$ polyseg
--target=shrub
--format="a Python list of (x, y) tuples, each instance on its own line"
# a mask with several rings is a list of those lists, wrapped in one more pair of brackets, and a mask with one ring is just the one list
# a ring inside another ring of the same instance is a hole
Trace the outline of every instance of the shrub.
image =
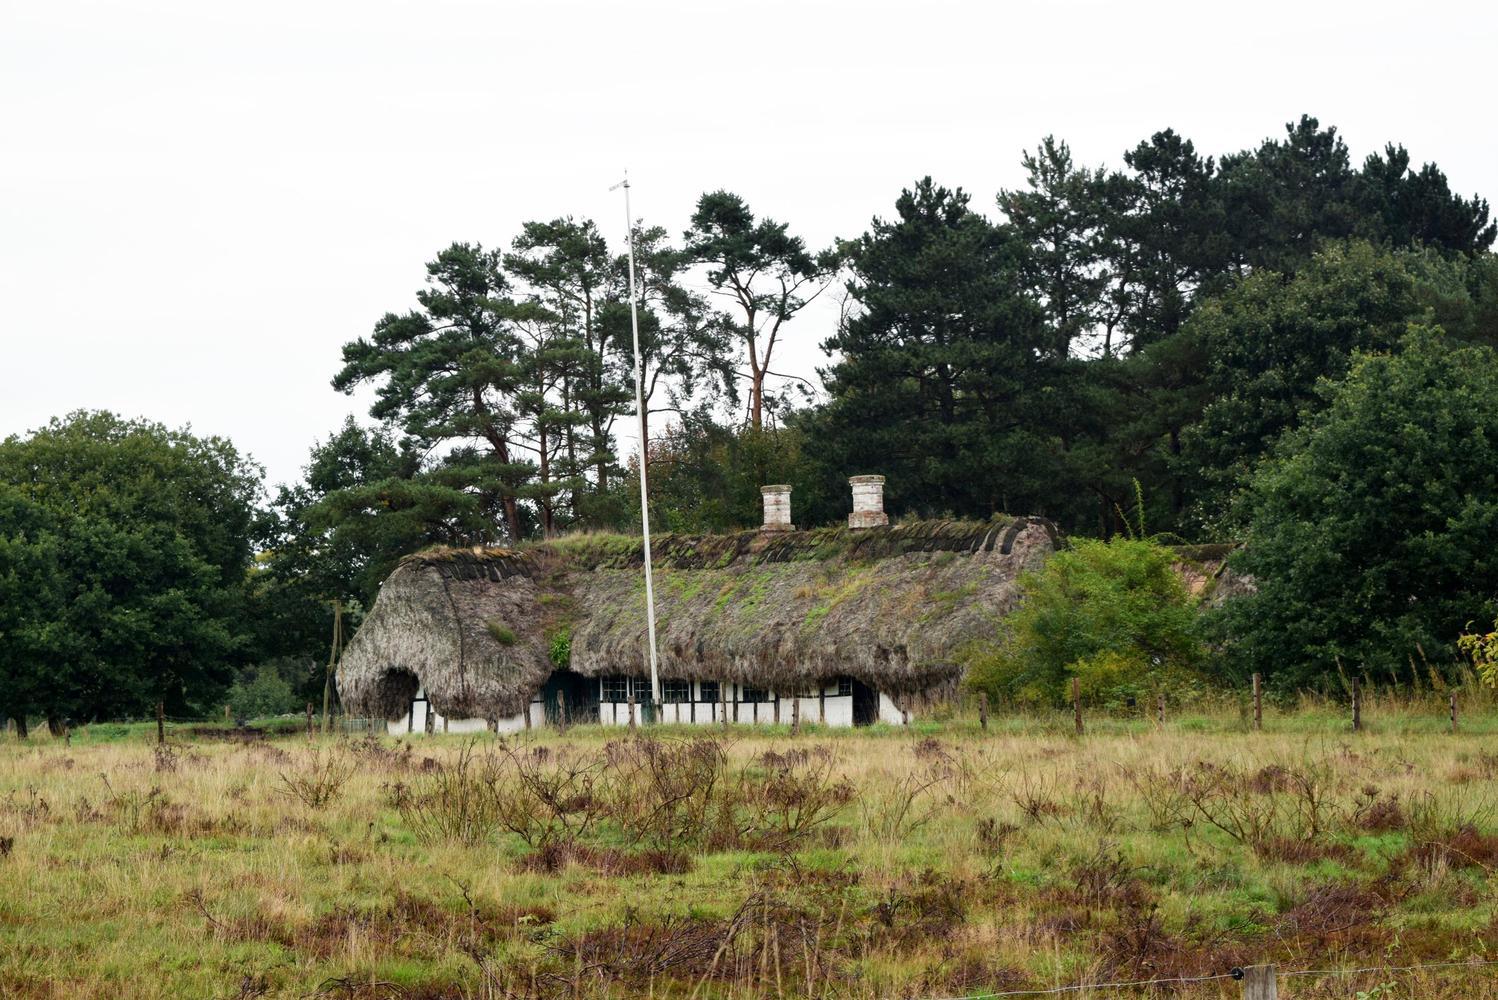
[(551, 638), (549, 644), (549, 657), (554, 667), (559, 670), (566, 670), (571, 668), (571, 631), (570, 626), (562, 626)]
[(1200, 667), (1205, 653), (1196, 631), (1196, 610), (1186, 588), (1173, 570), (1174, 556), (1168, 548), (1149, 541), (1118, 538), (1108, 542), (1083, 540), (1049, 560), (1041, 570), (1021, 575), (1022, 605), (1005, 620), (1007, 632), (993, 652), (978, 659), (970, 671), (970, 683), (996, 700), (1034, 703), (1057, 702), (1065, 698), (1072, 677), (1077, 677), (1088, 697), (1104, 703), (1142, 697), (1166, 683), (1188, 678)]
[(408, 785), (398, 783), (387, 790), (392, 804), (399, 812), (403, 821), (422, 842), (451, 841), (471, 847), (488, 841), (499, 828), (498, 804), (494, 789), (503, 779), (500, 759), (491, 752), (478, 750), (475, 740), (461, 746), (457, 757), (449, 761), (435, 761)]
[(227, 700), (236, 717), (242, 719), (259, 718), (294, 713), (301, 707), (296, 693), (292, 686), (277, 670), (264, 666), (245, 673), (238, 678), (229, 690)]
[(305, 770), (284, 772), (280, 774), (284, 793), (296, 798), (309, 808), (319, 809), (330, 804), (340, 796), (346, 783), (356, 770), (356, 763), (350, 757), (332, 749), (325, 751), (315, 750), (305, 760)]
[(1484, 634), (1478, 633), (1463, 634), (1458, 640), (1458, 645), (1462, 652), (1471, 658), (1472, 662), (1483, 682), (1490, 687), (1498, 686), (1498, 621), (1494, 621), (1494, 632)]

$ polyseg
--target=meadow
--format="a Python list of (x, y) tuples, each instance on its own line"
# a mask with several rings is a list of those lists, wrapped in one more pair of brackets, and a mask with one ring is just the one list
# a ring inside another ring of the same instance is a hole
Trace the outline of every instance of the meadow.
[[(183, 727), (158, 746), (154, 726), (101, 726), (0, 744), (0, 996), (7, 998), (212, 998), (961, 997), (1089, 983), (1225, 976), (1233, 967), (1274, 961), (1283, 971), (1319, 971), (1281, 981), (1282, 998), (1498, 998), (1498, 937), (1492, 874), (1498, 855), (1498, 708), (1468, 703), (1453, 734), (1441, 701), (1373, 698), (1354, 734), (1342, 706), (1311, 702), (1267, 712), (1262, 733), (1237, 702), (1153, 719), (1091, 717), (1079, 738), (1068, 714), (995, 717), (986, 731), (966, 714), (900, 729), (575, 729), (516, 738), (279, 736), (260, 740)], [(1221, 978), (1062, 995), (1239, 997), (1239, 983)]]

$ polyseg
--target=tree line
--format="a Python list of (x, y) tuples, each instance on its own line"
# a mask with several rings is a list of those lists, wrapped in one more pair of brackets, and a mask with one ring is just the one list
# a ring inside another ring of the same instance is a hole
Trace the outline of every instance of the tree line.
[[(1066, 143), (1049, 137), (1022, 157), (1027, 181), (984, 210), (965, 191), (920, 178), (859, 234), (819, 248), (729, 191), (706, 192), (677, 240), (663, 226), (635, 223), (636, 293), (653, 522), (670, 531), (723, 531), (757, 524), (761, 483), (793, 482), (798, 524), (832, 524), (846, 514), (848, 474), (883, 472), (893, 515), (977, 517), (1045, 514), (1070, 535), (1106, 539), (1124, 530), (1186, 541), (1272, 537), (1287, 518), (1269, 481), (1336, 411), (1336, 387), (1411, 349), (1483, 360), (1498, 338), (1498, 268), (1488, 202), (1453, 192), (1444, 174), (1393, 143), (1356, 165), (1338, 131), (1304, 116), (1279, 137), (1216, 159), (1170, 129), (1139, 142), (1114, 169), (1076, 164)], [(314, 446), (301, 480), (262, 497), (258, 470), (226, 443), (101, 414), (78, 414), (0, 446), (5, 577), (19, 597), (3, 614), (32, 625), (0, 627), (13, 678), (53, 676), (57, 661), (93, 664), (43, 697), (15, 680), (0, 700), (56, 716), (106, 717), (155, 701), (198, 706), (234, 679), (278, 678), (287, 690), (316, 688), (334, 600), (358, 616), (398, 557), (430, 544), (509, 543), (578, 528), (634, 530), (640, 504), (634, 457), (621, 455), (617, 432), (637, 420), (626, 257), (589, 219), (529, 221), (502, 248), (459, 242), (437, 251), (412, 302), (345, 345), (334, 389), (372, 388), (371, 421), (350, 420)], [(142, 462), (182, 481), (204, 533), (159, 504), (126, 514)], [(820, 334), (827, 363), (816, 372), (786, 370), (784, 344)], [(829, 332), (804, 317), (819, 298), (840, 307)], [(120, 456), (85, 477), (80, 455), (113, 448)], [(1454, 642), (1446, 619), (1416, 630), (1435, 644)], [(1494, 581), (1465, 564), (1464, 594)], [(1459, 499), (1492, 487), (1471, 481), (1449, 487)], [(16, 610), (65, 601), (67, 615)], [(1324, 634), (1273, 656), (1327, 646)], [(98, 535), (99, 562), (82, 558), (90, 533)], [(1435, 464), (1421, 471), (1437, 483), (1451, 470)], [(1447, 616), (1478, 605), (1451, 599)], [(32, 577), (58, 580), (57, 597)], [(163, 533), (130, 541), (125, 529)]]

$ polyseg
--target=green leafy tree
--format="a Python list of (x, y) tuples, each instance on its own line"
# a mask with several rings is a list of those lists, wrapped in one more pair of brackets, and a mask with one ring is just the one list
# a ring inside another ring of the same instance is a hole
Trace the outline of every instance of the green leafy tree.
[(787, 225), (768, 218), (758, 219), (740, 196), (722, 190), (701, 195), (684, 238), (689, 259), (708, 267), (707, 278), (713, 291), (729, 299), (739, 318), (734, 327), (748, 365), (748, 423), (756, 430), (762, 430), (768, 398), (766, 388), (768, 378), (781, 375), (771, 368), (785, 325), (831, 284), (838, 262), (832, 253), (813, 254), (800, 237), (790, 235)]
[(48, 537), (42, 586), (53, 580), (61, 591), (61, 610), (30, 621), (43, 626), (48, 667), (29, 695), (50, 718), (100, 719), (147, 712), (158, 699), (180, 715), (214, 701), (248, 653), (247, 579), (261, 472), (222, 438), (202, 438), (145, 421), (122, 419), (107, 412), (78, 412), (23, 437), (14, 435), (0, 444), (0, 483), (9, 488), (11, 513), (28, 506)]
[[(730, 356), (732, 331), (722, 315), (713, 311), (703, 295), (688, 288), (684, 280), (692, 259), (670, 245), (663, 227), (637, 227), (635, 233), (636, 287), (641, 359), (641, 393), (645, 411), (642, 433), (653, 442), (652, 425), (657, 414), (672, 414), (680, 421), (687, 413), (723, 400), (735, 400), (735, 367)], [(627, 259), (621, 256), (617, 262), (619, 294), (605, 316), (605, 324), (615, 330), (614, 340), (621, 345), (623, 367), (633, 375), (635, 356), (629, 324)], [(647, 475), (656, 450), (647, 451)]]
[(1453, 193), (1443, 172), (1433, 163), (1425, 163), (1418, 171), (1412, 170), (1410, 153), (1401, 145), (1389, 143), (1383, 155), (1371, 154), (1364, 162), (1358, 185), (1359, 200), (1366, 217), (1359, 229), (1373, 239), (1384, 240), (1398, 246), (1423, 245), (1469, 256), (1490, 249), (1498, 232), (1498, 225), (1491, 221), (1488, 201), (1475, 196), (1467, 200)]
[(536, 463), (523, 456), (517, 394), (531, 387), (522, 356), (524, 345), (514, 325), (518, 310), (502, 268), (502, 254), (475, 245), (454, 243), (427, 265), (430, 286), (416, 293), (420, 308), (402, 315), (388, 314), (377, 323), (372, 336), (343, 346), (344, 367), (333, 380), (334, 387), (346, 393), (363, 384), (374, 384), (377, 398), (370, 414), (380, 421), (395, 421), (425, 450), (450, 447), (462, 450), (459, 459), (446, 464), (445, 486), (459, 485), (474, 494), (480, 506), (498, 505), (511, 540), (524, 537), (519, 503), (536, 472)]
[(498, 512), (484, 510), (462, 485), (445, 485), (415, 450), (387, 427), (365, 428), (350, 417), (338, 431), (313, 446), (300, 483), (282, 487), (261, 519), (255, 569), (251, 576), (256, 655), (261, 658), (291, 658), (315, 666), (305, 674), (287, 678), (302, 697), (320, 699), (333, 619), (332, 601), (341, 602), (348, 633), (356, 629), (363, 609), (371, 606), (380, 584), (402, 556), (432, 544), (459, 544), (484, 534)]
[(557, 339), (570, 339), (572, 355), (558, 369), (557, 391), (563, 413), (581, 412), (581, 420), (568, 419), (559, 427), (565, 438), (565, 475), (575, 476), (585, 469), (592, 469), (594, 491), (605, 495), (619, 470), (612, 432), (614, 421), (625, 412), (632, 395), (628, 375), (621, 363), (629, 332), (603, 321), (608, 310), (619, 303), (619, 267), (593, 221), (568, 218), (525, 223), (505, 261), (508, 269), (527, 283), (535, 300), (552, 314)]
[(1027, 174), (1027, 190), (1002, 191), (997, 199), (1010, 224), (1029, 249), (1020, 259), (1020, 275), (1041, 305), (1054, 339), (1050, 350), (1055, 358), (1068, 359), (1076, 342), (1103, 324), (1102, 355), (1112, 355), (1112, 329), (1105, 322), (1109, 273), (1103, 266), (1103, 173), (1076, 167), (1067, 144), (1048, 135), (1033, 153), (1026, 151), (1021, 160)]
[(1286, 688), (1328, 682), (1340, 669), (1369, 672), (1376, 677), (1409, 679), (1417, 661), (1440, 662), (1469, 622), (1494, 618), (1498, 596), (1498, 357), (1490, 347), (1452, 347), (1437, 331), (1415, 327), (1397, 354), (1360, 354), (1345, 381), (1323, 383), (1324, 407), (1281, 441), (1270, 461), (1257, 471), (1239, 509), (1248, 541), (1236, 564), (1258, 582), (1255, 593), (1228, 602), (1216, 617), (1228, 655), (1243, 673), (1258, 671)]
[(1129, 171), (1110, 173), (1096, 186), (1103, 206), (1102, 254), (1109, 277), (1105, 321), (1107, 353), (1140, 349), (1175, 332), (1187, 318), (1198, 294), (1219, 287), (1225, 280), (1229, 249), (1224, 231), (1225, 210), (1213, 160), (1199, 155), (1191, 141), (1168, 129), (1139, 144), (1123, 156)]
[[(751, 427), (727, 427), (712, 418), (711, 413), (701, 408), (684, 413), (665, 433), (651, 440), (651, 489), (652, 523), (665, 530), (689, 533), (736, 531), (757, 527), (762, 521), (762, 486), (769, 482), (794, 483), (793, 509), (797, 526), (810, 527), (834, 523), (846, 517), (847, 475), (839, 471), (828, 477), (809, 443), (817, 430), (802, 423), (814, 414), (793, 413), (787, 426), (756, 431)], [(639, 499), (637, 488), (631, 491), (630, 499), (637, 516)]]
[(1396, 256), (1363, 243), (1329, 246), (1293, 275), (1261, 270), (1199, 308), (1180, 339), (1192, 342), (1207, 366), (1199, 375), (1211, 397), (1196, 424), (1186, 433), (1187, 460), (1200, 474), (1194, 491), (1207, 519), (1220, 512), (1237, 484), (1267, 452), (1279, 435), (1296, 426), (1303, 412), (1318, 405), (1317, 380), (1344, 376), (1355, 351), (1392, 349), (1420, 307), (1412, 277)]
[(893, 220), (874, 219), (869, 232), (846, 247), (852, 276), (847, 289), (857, 307), (823, 347), (838, 359), (825, 374), (831, 402), (817, 445), (827, 465), (848, 470), (887, 472), (890, 477), (887, 496), (893, 508), (976, 515), (1012, 508), (1035, 512), (1042, 492), (1037, 477), (1053, 474), (1044, 456), (1049, 435), (1039, 405), (1047, 370), (1038, 359), (1050, 345), (1036, 306), (1021, 293), (1016, 274), (1023, 243), (970, 209), (968, 194), (937, 186), (928, 177), (900, 195)]
[(63, 625), (66, 611), (56, 523), (47, 510), (29, 499), (13, 485), (0, 481), (0, 718), (14, 718), (20, 737), (27, 736), (27, 718), (34, 713), (59, 717), (62, 700), (53, 675), (57, 661), (69, 648)]
[(521, 496), (534, 504), (542, 533), (549, 537), (557, 531), (564, 509), (577, 509), (573, 499), (584, 486), (583, 471), (578, 463), (575, 443), (577, 430), (589, 417), (573, 405), (570, 388), (591, 368), (592, 355), (555, 312), (533, 299), (515, 309), (515, 326), (519, 336), (515, 356), (517, 376), (512, 405), (518, 418), (513, 436), (518, 447), (535, 455), (535, 477), (518, 491)]
[(1059, 703), (1068, 695), (1072, 678), (1077, 678), (1085, 695), (1108, 703), (1138, 699), (1167, 684), (1178, 687), (1195, 679), (1204, 662), (1204, 648), (1198, 635), (1196, 607), (1173, 567), (1176, 558), (1169, 548), (1141, 539), (1116, 538), (1111, 541), (1081, 540), (1050, 558), (1041, 569), (1021, 576), (1022, 604), (1005, 621), (1003, 635), (995, 650), (976, 659), (969, 669), (969, 683), (1002, 702)]
[(1255, 149), (1224, 157), (1220, 169), (1221, 198), (1226, 208), (1225, 228), (1230, 236), (1232, 261), (1239, 274), (1262, 268), (1292, 273), (1301, 262), (1309, 260), (1325, 241), (1345, 239), (1357, 234), (1364, 217), (1360, 203), (1357, 178), (1345, 144), (1334, 128), (1322, 128), (1316, 118), (1304, 114), (1297, 122), (1287, 124), (1284, 140), (1267, 139)]

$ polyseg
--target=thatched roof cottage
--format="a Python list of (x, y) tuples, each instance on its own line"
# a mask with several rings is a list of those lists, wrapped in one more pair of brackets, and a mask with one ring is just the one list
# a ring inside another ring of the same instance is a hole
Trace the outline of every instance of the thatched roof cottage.
[(560, 538), (518, 550), (486, 548), (426, 551), (409, 557), (392, 573), (343, 657), (336, 682), (349, 712), (386, 718), (403, 730), (481, 728), (515, 729), (554, 720), (626, 722), (632, 710), (668, 721), (824, 721), (830, 724), (908, 721), (913, 700), (956, 683), (968, 659), (994, 642), (1001, 620), (1015, 606), (1019, 573), (1042, 563), (1058, 544), (1053, 526), (1042, 518), (997, 518), (988, 522), (920, 522), (889, 526), (882, 512), (880, 477), (855, 477), (855, 509), (847, 527), (796, 531), (790, 527), (789, 487), (766, 487), (766, 528), (724, 535), (659, 537), (654, 550), (661, 704), (650, 704), (641, 545), (635, 536), (583, 535)]

